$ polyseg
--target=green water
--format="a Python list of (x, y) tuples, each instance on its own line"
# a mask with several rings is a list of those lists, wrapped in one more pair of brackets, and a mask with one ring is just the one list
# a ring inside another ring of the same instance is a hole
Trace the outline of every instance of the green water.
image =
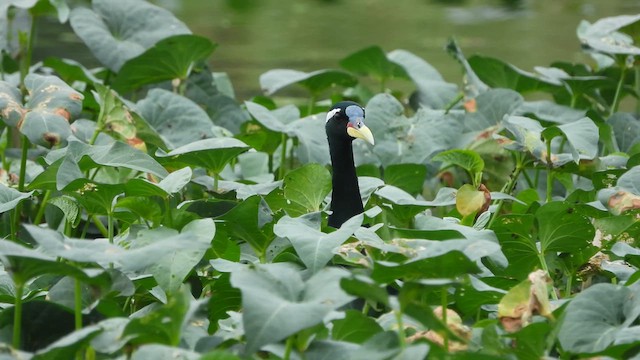
[[(511, 63), (525, 70), (532, 70), (534, 66), (546, 66), (557, 60), (592, 63), (591, 59), (580, 50), (580, 44), (575, 34), (578, 25), (583, 18), (591, 22), (603, 17), (640, 13), (640, 0), (156, 0), (152, 1), (169, 9), (188, 25), (194, 33), (208, 37), (218, 44), (211, 61), (214, 71), (227, 72), (230, 76), (240, 101), (262, 93), (259, 84), (259, 76), (270, 69), (285, 68), (307, 71), (339, 67), (339, 60), (356, 51), (371, 45), (379, 45), (385, 50), (403, 49), (413, 52), (435, 66), (449, 82), (461, 83), (461, 68), (443, 49), (448, 38), (455, 37), (466, 55), (481, 54), (498, 58)], [(37, 37), (34, 60), (38, 61), (50, 56), (71, 58), (91, 67), (99, 65), (83, 44), (66, 24), (61, 26), (55, 19), (44, 19)]]
[(442, 49), (448, 38), (454, 36), (468, 56), (475, 53), (500, 58), (528, 71), (537, 65), (545, 66), (556, 60), (575, 62), (590, 62), (590, 58), (582, 54), (575, 30), (582, 18), (592, 22), (602, 17), (640, 12), (640, 0), (531, 0), (527, 1), (473, 0), (441, 1), (433, 0), (335, 0), (331, 1), (311, 0), (223, 0), (207, 1), (184, 0), (174, 3), (172, 11), (190, 26), (195, 33), (209, 37), (219, 45), (212, 58), (213, 70), (228, 72), (241, 100), (261, 93), (258, 80), (260, 75), (269, 69), (286, 68), (308, 71), (326, 68), (337, 68), (339, 60), (353, 52), (371, 45), (380, 45), (384, 50), (405, 49), (418, 55), (436, 67), (448, 81), (460, 82), (461, 76), (459, 65)]

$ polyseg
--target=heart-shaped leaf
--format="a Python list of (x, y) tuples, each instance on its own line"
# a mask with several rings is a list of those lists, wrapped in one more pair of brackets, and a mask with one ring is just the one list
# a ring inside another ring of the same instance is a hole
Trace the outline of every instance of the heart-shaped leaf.
[(15, 208), (19, 202), (30, 197), (32, 195), (33, 191), (26, 193), (21, 192), (15, 189), (8, 187), (0, 182), (0, 213), (6, 212)]
[[(189, 74), (205, 61), (215, 49), (215, 45), (207, 38), (195, 35), (186, 34), (167, 37), (159, 41), (140, 55), (125, 62), (120, 69), (117, 77), (113, 84), (114, 88), (121, 92), (137, 89), (143, 85), (157, 83), (168, 80), (179, 79), (184, 81), (188, 78)], [(163, 59), (160, 63), (157, 59)]]
[(217, 174), (221, 173), (223, 169), (233, 158), (249, 149), (247, 145), (241, 141), (233, 138), (212, 138), (192, 142), (165, 153), (159, 150), (156, 155), (162, 163), (169, 164), (187, 165), (197, 167), (201, 167)]
[(92, 9), (77, 7), (72, 10), (70, 18), (71, 25), (75, 32), (89, 48), (98, 60), (111, 70), (117, 73), (126, 61), (139, 55), (159, 41), (173, 35), (184, 34), (191, 34), (189, 28), (168, 11), (145, 1), (109, 0), (97, 0), (92, 2)]
[(308, 89), (313, 94), (317, 94), (329, 88), (337, 86), (348, 87), (356, 86), (357, 80), (350, 74), (337, 70), (320, 70), (308, 73), (296, 70), (282, 69), (275, 69), (262, 74), (259, 79), (261, 87), (267, 95), (271, 95), (281, 89), (294, 84), (298, 84)]
[(308, 164), (286, 174), (284, 181), (284, 195), (286, 199), (300, 205), (309, 212), (319, 211), (324, 200), (331, 190), (331, 176), (329, 172), (325, 167), (318, 164)]
[(326, 234), (311, 226), (304, 219), (285, 216), (279, 220), (274, 227), (274, 233), (281, 237), (287, 238), (295, 248), (297, 254), (312, 273), (316, 273), (326, 265), (330, 261), (334, 254), (333, 250), (344, 243), (362, 224), (363, 216), (359, 215), (350, 219), (346, 222), (336, 231)]

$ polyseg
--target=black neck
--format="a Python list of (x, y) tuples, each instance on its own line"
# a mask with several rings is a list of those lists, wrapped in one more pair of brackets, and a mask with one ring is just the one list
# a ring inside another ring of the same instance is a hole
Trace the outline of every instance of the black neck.
[(333, 171), (332, 178), (332, 184), (333, 190), (331, 202), (331, 206), (332, 214), (329, 216), (328, 225), (337, 228), (341, 226), (345, 221), (354, 216), (363, 212), (363, 207), (356, 174), (354, 162), (353, 151), (351, 141), (347, 141), (333, 140), (329, 139), (329, 143), (330, 153)]

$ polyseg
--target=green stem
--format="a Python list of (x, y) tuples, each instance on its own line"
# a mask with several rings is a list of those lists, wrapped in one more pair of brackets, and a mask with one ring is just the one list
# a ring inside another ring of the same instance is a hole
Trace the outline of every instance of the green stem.
[(396, 318), (398, 329), (398, 333), (400, 345), (401, 349), (407, 348), (406, 347), (406, 338), (403, 320), (403, 315), (401, 311), (397, 309), (394, 313)]
[(16, 281), (15, 286), (15, 299), (13, 333), (13, 349), (20, 349), (21, 347), (22, 318), (22, 299), (24, 288), (24, 283)]
[(288, 138), (286, 134), (282, 132), (281, 139), (281, 155), (279, 172), (278, 179), (281, 180), (284, 178), (285, 172), (285, 167), (287, 155), (287, 144)]
[(91, 215), (91, 217), (94, 223), (98, 229), (104, 237), (108, 237), (109, 235), (108, 229), (106, 228), (105, 227), (100, 220), (96, 215)]
[[(447, 309), (448, 311), (448, 292), (447, 288), (442, 288), (441, 293), (442, 320), (445, 327), (448, 328)], [(449, 340), (448, 331), (444, 331), (442, 335), (443, 337), (443, 346), (446, 352), (450, 351), (449, 350)]]
[(285, 352), (283, 358), (283, 360), (289, 360), (292, 350), (294, 342), (294, 335), (292, 335), (287, 338), (287, 339), (285, 347)]
[(218, 173), (214, 173), (213, 176), (214, 181), (213, 184), (213, 191), (217, 193), (218, 192), (219, 180), (220, 177)]
[(546, 158), (547, 164), (547, 177), (546, 198), (546, 202), (551, 202), (552, 198), (553, 183), (554, 179), (553, 168), (553, 164), (551, 158), (551, 139), (546, 141), (547, 160)]
[(613, 102), (610, 109), (609, 117), (613, 115), (616, 111), (617, 112), (620, 100), (620, 96), (624, 82), (625, 77), (627, 68), (625, 64), (622, 64), (621, 69), (621, 74), (616, 89)]
[(370, 305), (368, 301), (365, 300), (365, 302), (362, 310), (362, 314), (366, 315), (364, 316), (368, 315), (370, 309)]
[(636, 66), (635, 69), (635, 90), (638, 97), (636, 103), (636, 113), (640, 115), (640, 66)]
[[(30, 145), (29, 141), (27, 137), (23, 135), (22, 138), (22, 148), (20, 168), (19, 172), (18, 191), (23, 192), (25, 187), (26, 167), (28, 152)], [(21, 200), (14, 209), (15, 215), (13, 225), (12, 238), (15, 239), (17, 238), (17, 232), (22, 218), (21, 214), (22, 214), (23, 203)]]
[(573, 278), (573, 274), (569, 272), (566, 273), (567, 279), (567, 281), (565, 289), (565, 298), (569, 298), (571, 296), (572, 282)]
[(75, 328), (76, 330), (80, 330), (82, 327), (82, 292), (81, 283), (79, 279), (74, 279), (74, 296), (75, 308), (74, 306)]
[[(541, 252), (537, 252), (538, 256), (542, 269), (548, 274), (549, 274), (548, 266), (545, 259), (544, 254)], [(553, 287), (553, 285), (551, 291), (551, 296), (553, 299), (554, 300), (558, 300), (558, 297)]]
[(29, 147), (30, 147), (30, 143), (27, 137), (23, 135), (22, 138), (22, 148), (20, 168), (19, 173), (19, 177), (18, 190), (23, 193), (25, 185), (26, 167), (27, 160)]
[(31, 25), (27, 39), (20, 38), (21, 46), (26, 42), (26, 47), (22, 49), (23, 51), (23, 55), (20, 62), (20, 85), (23, 95), (26, 94), (26, 88), (24, 84), (24, 81), (29, 72), (30, 67), (32, 58), (33, 51), (33, 47), (36, 28), (36, 18), (32, 15), (31, 21)]
[(112, 211), (109, 211), (107, 215), (107, 225), (108, 225), (107, 229), (107, 233), (110, 245), (111, 244), (113, 244), (114, 238), (114, 222), (113, 215)]
[(164, 198), (165, 212), (165, 223), (168, 227), (173, 228), (172, 210), (169, 197)]
[(39, 225), (44, 215), (46, 205), (47, 205), (49, 198), (51, 194), (51, 190), (46, 190), (44, 194), (43, 198), (33, 223), (37, 225), (38, 223)]
[(464, 93), (461, 92), (445, 107), (445, 114), (448, 114), (450, 110), (458, 104), (464, 97)]
[[(523, 172), (524, 166), (520, 153), (515, 153), (516, 166), (508, 181), (505, 184), (501, 190), (501, 192), (511, 195), (519, 177), (522, 172)], [(496, 209), (487, 225), (487, 228), (491, 228), (492, 225), (500, 213), (502, 207), (504, 203), (504, 200), (498, 200)]]

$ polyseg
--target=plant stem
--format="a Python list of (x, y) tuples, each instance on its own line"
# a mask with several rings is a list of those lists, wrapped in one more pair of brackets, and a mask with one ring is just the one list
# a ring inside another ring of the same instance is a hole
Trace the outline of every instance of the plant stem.
[(398, 329), (398, 333), (400, 345), (401, 349), (407, 348), (406, 347), (406, 338), (403, 320), (403, 315), (401, 311), (399, 310), (395, 310), (394, 313), (396, 318)]
[(91, 217), (94, 223), (98, 229), (104, 237), (108, 237), (109, 236), (108, 231), (97, 216), (95, 215), (91, 215)]
[(81, 283), (79, 279), (74, 279), (74, 299), (75, 305), (74, 309), (75, 327), (76, 330), (80, 330), (82, 327), (82, 292)]
[(165, 223), (168, 227), (172, 228), (173, 226), (171, 206), (169, 197), (168, 196), (164, 199), (165, 211)]
[(639, 96), (636, 102), (636, 113), (640, 115), (640, 66), (636, 66), (635, 69), (635, 87), (636, 93)]
[(39, 225), (44, 215), (46, 205), (48, 201), (51, 194), (51, 190), (46, 190), (45, 192), (41, 203), (35, 218), (32, 224)]
[(551, 202), (552, 198), (553, 183), (554, 179), (553, 168), (553, 164), (551, 158), (551, 139), (546, 141), (547, 160), (546, 158), (547, 164), (547, 170), (546, 203)]
[(287, 338), (285, 348), (285, 352), (283, 358), (283, 360), (289, 360), (292, 351), (294, 340), (294, 335), (292, 335)]
[[(547, 264), (545, 259), (544, 254), (541, 250), (540, 252), (537, 252), (538, 257), (542, 268), (548, 275), (549, 273), (549, 272)], [(552, 296), (553, 300), (558, 300), (558, 297), (552, 285), (551, 294), (551, 298)]]
[[(446, 288), (442, 288), (441, 291), (441, 297), (442, 317), (442, 321), (445, 327), (448, 328), (447, 309), (448, 311), (448, 291)], [(446, 352), (450, 351), (449, 350), (449, 341), (448, 332), (444, 331), (442, 335), (443, 335), (443, 346)]]
[(22, 147), (21, 160), (19, 174), (18, 190), (23, 193), (25, 185), (26, 167), (27, 160), (29, 147), (30, 147), (30, 143), (27, 137), (23, 135), (22, 138)]
[(286, 134), (282, 132), (281, 139), (281, 155), (279, 172), (278, 179), (281, 180), (284, 178), (285, 172), (285, 168), (287, 153), (287, 144), (288, 138)]
[(114, 236), (114, 231), (113, 216), (112, 211), (109, 211), (107, 215), (107, 233), (110, 245), (111, 244), (113, 244)]
[(573, 278), (573, 274), (569, 272), (566, 273), (567, 277), (567, 281), (565, 289), (565, 295), (564, 293), (565, 298), (569, 298), (571, 296), (572, 282)]
[(219, 175), (218, 173), (214, 173), (213, 176), (214, 181), (213, 184), (213, 191), (217, 193), (218, 192), (219, 180)]
[(24, 284), (20, 281), (16, 281), (15, 286), (16, 290), (15, 291), (14, 313), (13, 336), (13, 341), (12, 341), (14, 349), (20, 349), (21, 345), (22, 319), (22, 299), (24, 288)]
[(445, 107), (445, 114), (448, 114), (450, 110), (458, 104), (464, 97), (464, 93), (461, 92)]
[(20, 66), (20, 87), (23, 94), (26, 94), (26, 88), (24, 84), (24, 81), (29, 72), (30, 67), (32, 58), (34, 40), (36, 28), (36, 20), (35, 16), (31, 16), (31, 25), (27, 39), (22, 39), (23, 33), (19, 34), (21, 46), (26, 45), (25, 48), (21, 49), (23, 51), (23, 55), (20, 61), (19, 68)]
[(617, 112), (620, 100), (620, 96), (624, 82), (625, 77), (627, 68), (625, 64), (621, 64), (621, 74), (616, 89), (613, 102), (610, 109), (609, 117), (610, 117), (616, 112)]
[(366, 315), (364, 316), (368, 315), (370, 307), (369, 302), (365, 300), (365, 302), (362, 310), (362, 314)]
[[(27, 137), (23, 135), (21, 139), (22, 139), (22, 147), (21, 160), (19, 174), (18, 187), (18, 191), (23, 192), (25, 187), (26, 167), (28, 152), (30, 145), (29, 141)], [(17, 238), (17, 232), (22, 218), (21, 214), (22, 214), (23, 203), (21, 200), (14, 209), (15, 215), (14, 221), (13, 223), (14, 227), (11, 235), (14, 240)]]
[[(515, 153), (516, 166), (509, 179), (504, 185), (501, 192), (511, 195), (519, 177), (522, 172), (523, 172), (524, 166), (521, 154), (519, 153)], [(490, 229), (495, 220), (498, 216), (504, 203), (504, 200), (498, 200), (495, 212), (493, 213), (489, 222), (486, 228)]]

